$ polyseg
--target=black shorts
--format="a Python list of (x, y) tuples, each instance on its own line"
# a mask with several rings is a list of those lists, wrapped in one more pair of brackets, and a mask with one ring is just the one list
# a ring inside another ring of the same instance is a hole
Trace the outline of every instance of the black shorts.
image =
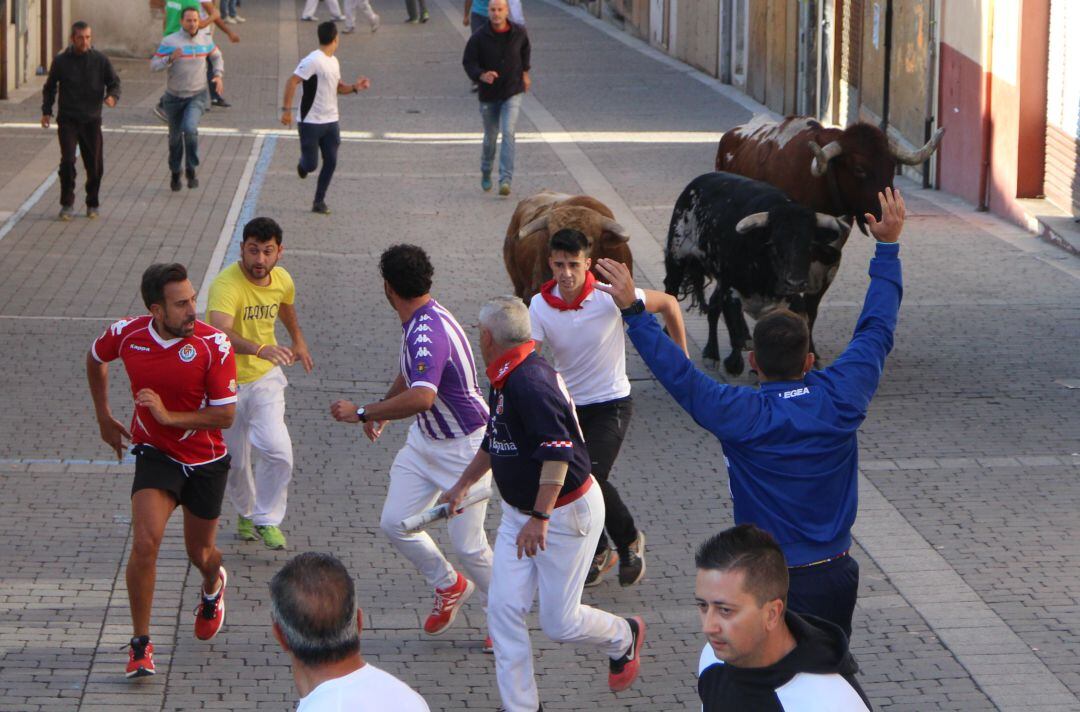
[(231, 456), (227, 455), (210, 463), (196, 466), (185, 466), (173, 460), (155, 448), (142, 444), (134, 447), (135, 461), (135, 473), (131, 495), (142, 489), (159, 489), (170, 493), (177, 502), (197, 517), (212, 520), (219, 518), (226, 486)]

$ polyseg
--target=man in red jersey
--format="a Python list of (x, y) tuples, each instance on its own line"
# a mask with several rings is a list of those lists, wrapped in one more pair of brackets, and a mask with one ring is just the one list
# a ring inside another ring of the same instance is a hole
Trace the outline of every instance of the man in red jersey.
[[(177, 504), (184, 507), (184, 539), (190, 561), (203, 575), (201, 602), (195, 613), (195, 636), (202, 641), (215, 637), (224, 622), (224, 593), (227, 577), (215, 539), (230, 461), (220, 430), (232, 424), (237, 399), (236, 366), (231, 344), (226, 334), (196, 319), (196, 295), (183, 264), (152, 264), (142, 275), (141, 293), (150, 315), (116, 321), (94, 342), (86, 359), (88, 381), (102, 438), (122, 458), (125, 438), (133, 444), (136, 468), (131, 494), (133, 543), (126, 574), (133, 628), (126, 676), (130, 678), (155, 674), (149, 630), (158, 551), (168, 521)], [(108, 362), (121, 358), (129, 377), (135, 405), (130, 432), (112, 415), (108, 401)]]

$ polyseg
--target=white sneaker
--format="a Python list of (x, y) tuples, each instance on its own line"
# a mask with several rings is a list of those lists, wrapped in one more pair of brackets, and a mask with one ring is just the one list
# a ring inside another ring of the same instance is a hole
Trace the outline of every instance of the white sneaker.
[(376, 32), (379, 28), (381, 24), (381, 16), (376, 15), (371, 23), (371, 31), (372, 33)]
[(232, 18), (237, 22), (242, 23), (246, 22), (246, 19), (241, 16), (237, 15)]
[(350, 34), (354, 32), (356, 27), (352, 26), (346, 26), (343, 30), (344, 35), (345, 34)]
[(226, 17), (223, 21), (228, 24), (238, 24), (238, 22), (236, 18), (230, 17)]
[(301, 16), (301, 20), (304, 21), (313, 22), (317, 22), (318, 20), (317, 16), (312, 15), (310, 16)]

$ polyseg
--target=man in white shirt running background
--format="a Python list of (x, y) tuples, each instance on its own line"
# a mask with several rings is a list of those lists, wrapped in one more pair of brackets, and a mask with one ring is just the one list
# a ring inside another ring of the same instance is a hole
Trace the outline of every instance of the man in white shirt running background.
[(296, 712), (429, 712), (429, 707), (420, 695), (394, 676), (366, 662), (361, 655), (359, 638), (363, 625), (363, 614), (357, 605), (353, 581), (342, 562), (328, 554), (309, 552), (293, 558), (271, 579), (270, 588), (274, 637), (290, 657), (296, 686), (301, 696)]
[(339, 42), (338, 30), (332, 21), (319, 24), (317, 31), (320, 47), (301, 60), (293, 74), (286, 82), (282, 107), (281, 123), (288, 127), (292, 122), (292, 103), (296, 87), (303, 83), (302, 95), (297, 118), (301, 149), (301, 157), (297, 167), (298, 176), (303, 179), (317, 168), (320, 154), (323, 164), (318, 176), (312, 211), (324, 215), (330, 212), (325, 202), (325, 196), (336, 167), (340, 135), (337, 94), (355, 94), (370, 87), (370, 79), (360, 75), (354, 84), (341, 83), (340, 63), (335, 55)]
[[(623, 587), (636, 584), (645, 575), (645, 538), (610, 479), (610, 473), (625, 436), (633, 410), (625, 361), (625, 345), (621, 313), (609, 294), (594, 288), (588, 239), (579, 231), (565, 228), (551, 237), (549, 265), (554, 276), (531, 301), (529, 309), (532, 334), (538, 352), (544, 344), (551, 354), (554, 367), (561, 374), (571, 394), (590, 458), (592, 473), (601, 487), (606, 511), (605, 526), (584, 585), (588, 587), (601, 584), (603, 575), (619, 563), (618, 579)], [(686, 335), (679, 303), (669, 294), (652, 290), (637, 290), (648, 312), (661, 314), (674, 341), (686, 352)], [(615, 543), (615, 552), (609, 544), (608, 535)]]

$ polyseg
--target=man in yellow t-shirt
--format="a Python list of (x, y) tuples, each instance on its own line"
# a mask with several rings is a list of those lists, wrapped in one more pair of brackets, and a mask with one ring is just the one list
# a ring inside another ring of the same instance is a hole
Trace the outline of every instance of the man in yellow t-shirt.
[[(261, 538), (269, 549), (284, 549), (287, 541), (280, 529), (286, 510), (288, 484), (292, 476), (293, 460), (291, 440), (284, 419), (284, 391), (287, 381), (281, 367), (300, 361), (307, 372), (312, 370), (313, 362), (299, 325), (294, 304), (295, 288), (290, 274), (276, 265), (283, 251), (281, 227), (271, 218), (258, 217), (244, 225), (240, 260), (219, 272), (209, 289), (207, 322), (228, 334), (236, 354), (239, 395), (233, 426), (222, 432), (232, 459), (227, 491), (239, 515), (237, 529), (240, 538), (252, 541)], [(291, 348), (276, 344), (275, 325), (279, 318), (290, 335)], [(252, 449), (259, 455), (256, 466), (252, 467)]]

